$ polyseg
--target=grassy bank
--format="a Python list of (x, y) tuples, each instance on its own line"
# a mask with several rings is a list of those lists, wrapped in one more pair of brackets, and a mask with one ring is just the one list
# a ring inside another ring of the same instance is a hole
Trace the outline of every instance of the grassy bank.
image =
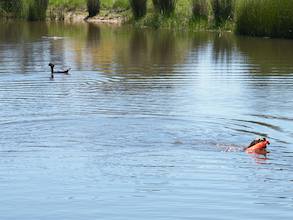
[[(79, 9), (85, 10), (87, 6), (87, 0), (50, 0), (49, 2), (49, 6), (55, 8), (63, 8), (68, 10)], [(130, 9), (128, 0), (100, 0), (100, 5), (102, 10), (122, 9)]]
[(0, 15), (3, 17), (16, 18), (20, 18), (28, 20), (44, 20), (46, 17), (46, 12), (48, 7), (49, 1), (50, 0), (8, 0), (10, 1), (4, 0), (0, 0)]
[(283, 37), (286, 38), (293, 38), (293, 1), (291, 0), (240, 0), (237, 6), (236, 30), (238, 33), (243, 35), (258, 36)]
[[(148, 0), (147, 3), (147, 12), (144, 17), (136, 19), (132, 19), (130, 22), (137, 26), (143, 26), (157, 28), (183, 29), (194, 30), (213, 30), (217, 29), (226, 30), (233, 30), (233, 25), (234, 27), (232, 16), (233, 11), (227, 11), (229, 15), (227, 16), (223, 16), (223, 13), (217, 13), (217, 11), (223, 12), (222, 8), (228, 8), (229, 2), (231, 3), (235, 0), (224, 0), (225, 4), (220, 4), (216, 6), (213, 4), (214, 0), (168, 0), (166, 1), (170, 1), (169, 8), (167, 3), (164, 5), (165, 0)], [(216, 0), (216, 2), (222, 2), (223, 0)], [(163, 3), (160, 7), (160, 1)]]
[(0, 0), (0, 14), (3, 17), (21, 18), (29, 20), (42, 20), (46, 18), (54, 20), (63, 20), (66, 13), (70, 12), (72, 16), (77, 16), (77, 12), (82, 12), (81, 16), (86, 16), (89, 11), (89, 17), (94, 16), (97, 12), (101, 18), (113, 14), (110, 20), (116, 16), (124, 17), (126, 22), (138, 27), (166, 28), (175, 29), (200, 30), (226, 30), (235, 31), (240, 34), (245, 35), (293, 38), (293, 0), (12, 0), (8, 1), (4, 0)]

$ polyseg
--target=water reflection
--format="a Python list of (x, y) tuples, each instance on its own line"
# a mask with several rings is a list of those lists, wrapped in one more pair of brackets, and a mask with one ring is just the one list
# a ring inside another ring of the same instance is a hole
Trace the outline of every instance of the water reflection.
[(213, 59), (215, 62), (216, 63), (222, 63), (231, 64), (233, 57), (233, 56), (237, 56), (237, 52), (233, 50), (235, 50), (235, 37), (233, 34), (227, 33), (223, 33), (219, 34), (215, 34), (213, 40), (212, 46), (213, 52)]
[[(184, 58), (187, 56), (189, 48), (189, 41), (181, 41), (180, 45), (176, 41), (180, 39), (180, 35), (172, 32), (166, 31), (159, 32), (155, 31), (143, 31), (135, 29), (129, 31), (129, 36), (125, 40), (125, 44), (121, 45), (121, 49), (116, 52), (117, 56), (115, 60), (118, 66), (117, 72), (120, 72), (124, 74), (133, 73), (139, 73), (138, 77), (140, 76), (147, 75), (148, 77), (152, 76), (152, 75), (156, 77), (162, 74), (166, 76), (166, 77), (173, 72), (175, 66), (184, 62)], [(119, 41), (118, 43), (118, 49), (119, 47)]]
[(95, 48), (99, 47), (100, 40), (101, 36), (101, 32), (100, 27), (94, 24), (89, 23), (88, 26), (87, 36), (86, 43), (87, 41), (87, 46), (90, 48)]
[(41, 22), (34, 22), (32, 23), (19, 21), (19, 22), (12, 21), (14, 22), (0, 22), (1, 31), (0, 34), (0, 43), (25, 43), (37, 41), (41, 40), (41, 37), (48, 34), (48, 25), (45, 23)]
[[(2, 53), (0, 53), (0, 58), (3, 62), (2, 65), (2, 69), (6, 69), (12, 72), (26, 72), (28, 69), (33, 70), (39, 70), (39, 66), (33, 65), (33, 63), (38, 62), (42, 62), (45, 58), (44, 54), (47, 49), (47, 46), (40, 42), (42, 37), (43, 36), (48, 34), (48, 26), (44, 23), (30, 23), (18, 22), (14, 23), (7, 22), (9, 23), (1, 23), (0, 26), (1, 30), (0, 35), (0, 45), (2, 49)], [(6, 47), (10, 51), (6, 55)], [(18, 54), (17, 58), (12, 54)], [(10, 66), (13, 66), (13, 70), (11, 70)], [(16, 65), (12, 65), (12, 63), (18, 64)]]
[(247, 37), (237, 37), (236, 41), (237, 43), (237, 48), (242, 55), (246, 57), (251, 64), (255, 65), (254, 74), (269, 74), (271, 75), (276, 74), (280, 75), (281, 74), (287, 74), (293, 72), (292, 66), (288, 64), (291, 60), (293, 53), (292, 49), (293, 47), (293, 43), (291, 40), (277, 39), (251, 38)]
[[(74, 52), (77, 57), (76, 62), (82, 60), (86, 57), (92, 60), (92, 65), (98, 66), (105, 63), (101, 59), (102, 55), (110, 62), (114, 61), (118, 64), (122, 71), (127, 72), (130, 65), (133, 65), (153, 71), (148, 67), (157, 65), (166, 69), (160, 72), (172, 72), (172, 67), (184, 62), (191, 49), (196, 50), (204, 47), (204, 42), (211, 43), (212, 49), (213, 61), (220, 63), (231, 63), (233, 57), (240, 55), (254, 66), (251, 71), (258, 74), (291, 73), (293, 68), (288, 64), (293, 54), (292, 50), (293, 44), (290, 40), (274, 40), (258, 38), (236, 37), (232, 34), (226, 33), (221, 34), (211, 33), (195, 33), (190, 36), (193, 40), (185, 37), (189, 34), (166, 31), (159, 31), (131, 29), (126, 30), (122, 29), (115, 29), (102, 27), (104, 33), (101, 33), (101, 27), (94, 24), (89, 24), (81, 29), (76, 25), (65, 26), (61, 24), (32, 23), (16, 22), (13, 23), (1, 22), (0, 42), (11, 43), (36, 42), (41, 41), (43, 36), (58, 36), (69, 37), (74, 36)], [(65, 41), (55, 39), (50, 41), (50, 55), (54, 54), (53, 59), (63, 62), (63, 58), (57, 56), (57, 53), (64, 54), (66, 49), (63, 45)], [(16, 49), (26, 56), (27, 61), (33, 59), (32, 55), (33, 48), (23, 46)], [(42, 51), (47, 50), (47, 47), (36, 49)], [(117, 33), (125, 33), (117, 39)], [(83, 49), (86, 44), (87, 50)], [(10, 28), (12, 24), (15, 28)], [(47, 46), (42, 44), (39, 46)]]

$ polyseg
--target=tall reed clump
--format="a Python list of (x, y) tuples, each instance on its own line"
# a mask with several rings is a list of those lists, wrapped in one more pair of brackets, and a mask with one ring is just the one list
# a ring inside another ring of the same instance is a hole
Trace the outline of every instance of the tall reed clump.
[(21, 17), (22, 11), (22, 1), (20, 0), (0, 0), (0, 8), (1, 14), (6, 15), (4, 16), (15, 17)]
[(132, 12), (135, 18), (140, 18), (144, 16), (146, 14), (147, 10), (147, 0), (129, 0), (130, 5), (132, 10)]
[(26, 19), (31, 21), (40, 20), (44, 20), (46, 17), (46, 12), (48, 5), (49, 0), (11, 0), (7, 1), (5, 0), (1, 0), (0, 4), (3, 11), (4, 10), (8, 16), (13, 17)]
[(46, 18), (46, 13), (48, 5), (48, 0), (30, 0), (30, 2), (28, 2), (27, 11), (26, 16), (27, 20), (34, 21), (41, 20), (45, 20)]
[(192, 0), (192, 15), (194, 19), (208, 19), (209, 15), (209, 1), (205, 0)]
[(152, 0), (153, 6), (155, 10), (155, 11), (159, 11), (159, 5), (158, 1), (160, 0)]
[(171, 15), (175, 10), (176, 4), (176, 0), (153, 0), (154, 8), (162, 14), (167, 15)]
[(97, 15), (100, 11), (100, 0), (87, 0), (87, 7), (88, 13), (88, 17), (93, 17)]
[(276, 0), (257, 0), (259, 1), (251, 0), (241, 0), (237, 6), (236, 31), (240, 34), (254, 36), (261, 36), (278, 37), (293, 38), (293, 0), (282, 0), (281, 2)]
[[(234, 10), (234, 0), (211, 0), (211, 4), (214, 18), (216, 26), (220, 25), (226, 21), (231, 19), (233, 18)], [(253, 0), (256, 1), (260, 1), (258, 0)]]

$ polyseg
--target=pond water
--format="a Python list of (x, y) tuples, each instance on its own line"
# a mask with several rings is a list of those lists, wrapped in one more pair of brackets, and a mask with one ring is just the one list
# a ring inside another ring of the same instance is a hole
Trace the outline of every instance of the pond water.
[[(0, 219), (69, 219), (73, 220), (104, 219), (123, 219), (127, 220), (148, 219), (283, 219), (293, 219), (293, 41), (287, 40), (239, 37), (228, 33), (190, 33), (161, 30), (145, 30), (126, 27), (100, 26), (87, 24), (79, 25), (10, 22), (0, 23)], [(252, 155), (244, 153), (242, 149), (258, 136), (267, 137), (271, 142), (268, 155)], [(55, 63), (58, 70), (67, 65), (72, 68), (70, 75), (57, 75), (51, 80), (49, 62)]]

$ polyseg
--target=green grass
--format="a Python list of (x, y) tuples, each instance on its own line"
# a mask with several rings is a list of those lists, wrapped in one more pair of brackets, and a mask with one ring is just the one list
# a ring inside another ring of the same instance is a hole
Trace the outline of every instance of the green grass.
[(86, 6), (86, 0), (49, 0), (49, 5), (53, 7), (57, 7), (72, 8), (85, 8)]
[[(68, 9), (85, 9), (86, 7), (86, 0), (50, 0), (49, 3), (50, 6), (55, 8), (60, 7)], [(101, 5), (101, 9), (129, 9), (129, 4), (128, 0), (102, 0), (100, 1)]]
[(137, 20), (131, 20), (130, 22), (139, 27), (140, 26), (150, 27), (157, 28), (169, 28), (176, 29), (187, 28), (191, 18), (190, 1), (188, 0), (181, 0), (177, 1), (175, 10), (171, 15), (169, 14), (160, 13), (154, 6), (152, 2), (152, 1), (149, 0), (147, 8), (148, 8), (146, 16), (142, 19)]
[[(200, 17), (194, 16), (193, 10), (193, 3), (197, 0), (175, 0), (169, 1), (175, 5), (174, 12), (171, 6), (170, 11), (165, 12), (164, 4), (163, 6), (164, 10), (160, 10), (160, 4), (158, 7), (159, 1), (164, 2), (165, 0), (147, 0), (147, 10), (146, 15), (141, 19), (142, 16), (133, 16), (129, 23), (139, 27), (165, 28), (174, 29), (190, 29), (194, 30), (213, 29), (217, 28), (224, 29), (228, 29), (234, 26), (229, 23), (229, 25), (224, 21), (219, 24), (215, 25), (213, 18), (213, 13), (211, 5), (211, 0), (201, 0), (201, 3), (206, 5), (205, 11), (206, 15), (205, 17)], [(129, 10), (129, 14), (131, 13), (130, 2), (132, 1), (126, 0), (101, 0), (101, 10), (119, 11), (124, 10)], [(86, 0), (67, 0), (63, 1), (59, 0), (50, 0), (50, 6), (53, 7), (78, 8), (84, 8)], [(157, 4), (155, 8), (154, 3), (158, 3)], [(224, 0), (227, 1), (232, 1), (230, 0)]]
[(89, 15), (87, 16), (89, 17), (93, 17), (97, 15), (100, 11), (100, 0), (87, 0), (87, 10)]
[(241, 0), (238, 4), (237, 10), (236, 29), (237, 33), (244, 35), (257, 36), (282, 37), (289, 38), (293, 38), (293, 0), (257, 0), (259, 1), (251, 0)]
[(0, 10), (2, 15), (5, 16), (16, 18), (21, 18), (32, 21), (39, 20), (44, 20), (46, 17), (46, 12), (48, 4), (48, 0), (17, 0), (3, 1), (4, 0), (0, 1)]
[(152, 1), (148, 1), (148, 12), (144, 18), (137, 21), (130, 21), (137, 26), (141, 26), (157, 28), (163, 28), (195, 31), (202, 30), (231, 30), (234, 28), (232, 19), (222, 20), (222, 22), (218, 24), (215, 23), (215, 19), (213, 17), (213, 13), (210, 0), (177, 0), (175, 10), (173, 13), (169, 14), (160, 13), (160, 12), (152, 3)]
[(198, 20), (202, 19), (207, 21), (210, 15), (211, 9), (210, 1), (204, 0), (192, 0), (192, 16), (194, 20)]
[(136, 19), (143, 17), (146, 13), (147, 9), (147, 0), (129, 0), (133, 15)]
[(174, 13), (176, 6), (177, 0), (155, 0), (157, 1), (153, 1), (155, 7), (157, 11), (158, 11), (162, 14), (165, 15), (170, 16)]
[(114, 1), (104, 0), (102, 4), (104, 5), (104, 8), (112, 9), (117, 10), (126, 10), (130, 9), (130, 4), (128, 0), (116, 0)]
[(233, 18), (234, 10), (234, 0), (210, 0), (211, 4), (212, 11), (215, 24), (218, 26), (224, 23), (228, 20), (230, 20)]

